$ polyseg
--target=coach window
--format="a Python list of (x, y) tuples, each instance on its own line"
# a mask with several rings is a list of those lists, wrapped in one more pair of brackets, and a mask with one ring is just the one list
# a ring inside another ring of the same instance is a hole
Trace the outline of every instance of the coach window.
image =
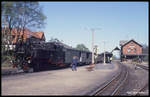
[(81, 52), (79, 52), (79, 57), (81, 57)]
[(89, 57), (89, 53), (86, 53), (87, 60)]

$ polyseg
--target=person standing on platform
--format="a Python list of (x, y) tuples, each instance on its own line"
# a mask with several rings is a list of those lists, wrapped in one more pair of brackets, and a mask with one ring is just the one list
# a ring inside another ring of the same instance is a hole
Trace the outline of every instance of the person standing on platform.
[(77, 58), (78, 57), (74, 56), (72, 62), (71, 66), (72, 64), (72, 71), (75, 71), (73, 70), (77, 71), (76, 66), (77, 68)]

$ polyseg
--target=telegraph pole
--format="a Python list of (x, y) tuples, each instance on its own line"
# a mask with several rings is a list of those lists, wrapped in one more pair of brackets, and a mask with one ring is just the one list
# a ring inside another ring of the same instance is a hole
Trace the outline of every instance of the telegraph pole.
[(105, 60), (105, 41), (103, 41), (104, 43), (104, 65), (106, 63)]
[(94, 31), (96, 30), (92, 29), (91, 28), (92, 34), (92, 64), (94, 64)]
[[(92, 65), (94, 65), (94, 34), (95, 30), (99, 30), (101, 28), (92, 28), (90, 29), (92, 33), (92, 43), (91, 41), (92, 45)], [(87, 28), (86, 27), (86, 29), (87, 29)]]
[(99, 30), (101, 28), (91, 28), (92, 34), (92, 63), (94, 66), (94, 34), (95, 30)]

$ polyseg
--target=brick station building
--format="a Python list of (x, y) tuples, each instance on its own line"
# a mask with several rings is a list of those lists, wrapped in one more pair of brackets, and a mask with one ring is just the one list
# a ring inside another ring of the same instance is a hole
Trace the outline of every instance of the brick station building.
[(142, 45), (141, 45), (134, 40), (133, 39), (129, 41), (120, 41), (121, 51), (121, 61), (130, 60), (137, 58), (137, 59), (141, 59), (141, 62), (144, 56), (142, 53)]

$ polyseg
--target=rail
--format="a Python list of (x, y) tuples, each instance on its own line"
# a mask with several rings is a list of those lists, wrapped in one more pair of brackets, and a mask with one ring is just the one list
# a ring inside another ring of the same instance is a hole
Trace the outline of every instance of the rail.
[[(148, 85), (148, 83), (146, 83), (136, 94), (136, 96), (140, 95), (140, 93), (146, 89)], [(137, 66), (143, 69), (148, 71), (149, 69), (149, 67), (137, 64), (136, 66)]]
[(137, 64), (136, 66), (137, 66), (143, 69), (148, 70), (149, 70), (149, 67), (147, 66)]
[(110, 87), (112, 89), (110, 94), (108, 95), (114, 96), (112, 95), (117, 95), (118, 91), (119, 91), (126, 81), (128, 77), (128, 71), (126, 67), (125, 66), (121, 66), (121, 71), (116, 75), (118, 76), (113, 77), (111, 80), (101, 87), (94, 92), (93, 91), (92, 95), (97, 96), (101, 95), (105, 95), (106, 90), (108, 92), (110, 92)]

